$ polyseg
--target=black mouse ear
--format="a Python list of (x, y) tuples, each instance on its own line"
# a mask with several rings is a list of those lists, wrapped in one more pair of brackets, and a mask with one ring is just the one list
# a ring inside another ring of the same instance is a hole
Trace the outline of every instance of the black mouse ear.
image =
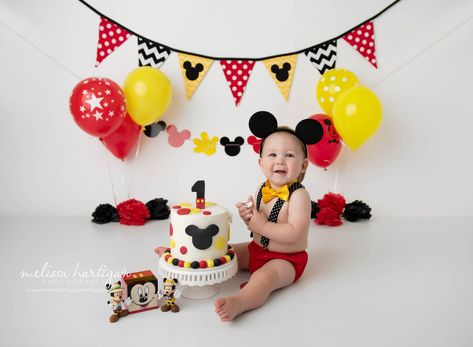
[(277, 121), (273, 114), (269, 112), (265, 111), (261, 111), (254, 113), (251, 117), (249, 121), (249, 127), (251, 132), (256, 136), (260, 138), (264, 138), (276, 130), (278, 126)]
[(220, 144), (223, 146), (227, 145), (230, 142), (228, 137), (222, 137), (220, 140)]
[(295, 131), (298, 137), (306, 144), (314, 144), (318, 142), (322, 139), (323, 135), (323, 128), (321, 124), (317, 121), (313, 119), (304, 119), (297, 124)]
[(191, 63), (189, 61), (185, 61), (183, 64), (184, 69), (186, 69), (186, 70), (190, 68), (191, 67)]
[(199, 62), (196, 66), (196, 68), (198, 71), (199, 72), (203, 71), (203, 65), (200, 63)]
[(236, 137), (234, 142), (239, 145), (243, 145), (245, 142), (243, 138), (244, 137), (239, 136), (237, 137)]
[(212, 237), (218, 234), (219, 230), (219, 227), (217, 225), (213, 224), (209, 225), (206, 229), (210, 232), (210, 234)]
[(197, 226), (193, 225), (188, 225), (185, 229), (186, 234), (192, 237), (198, 234), (199, 228)]

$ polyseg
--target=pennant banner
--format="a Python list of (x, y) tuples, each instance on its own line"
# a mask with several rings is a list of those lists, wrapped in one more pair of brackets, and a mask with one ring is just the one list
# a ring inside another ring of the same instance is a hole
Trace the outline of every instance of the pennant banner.
[(168, 47), (161, 45), (155, 42), (151, 41), (138, 37), (138, 54), (139, 66), (149, 66), (157, 68), (161, 67), (169, 56), (171, 51)]
[(101, 19), (99, 26), (99, 33), (96, 56), (96, 67), (109, 55), (117, 48), (123, 44), (131, 35), (128, 31), (124, 29), (120, 26), (110, 21), (103, 17)]
[(237, 107), (246, 88), (246, 86), (255, 63), (255, 61), (245, 60), (221, 60), (220, 63), (235, 101), (235, 104)]
[(312, 47), (304, 52), (311, 62), (322, 75), (328, 70), (335, 68), (336, 64), (337, 54), (337, 41), (333, 40), (324, 44)]
[(377, 69), (374, 33), (374, 20), (401, 0), (396, 0), (375, 15), (345, 32), (333, 38), (300, 50), (271, 56), (255, 58), (235, 58), (207, 56), (170, 47), (148, 39), (108, 18), (83, 0), (78, 0), (100, 16), (99, 33), (96, 56), (96, 66), (126, 41), (132, 34), (138, 38), (138, 56), (139, 66), (149, 66), (160, 68), (173, 51), (178, 53), (179, 62), (186, 89), (186, 98), (190, 100), (210, 68), (214, 60), (219, 60), (236, 105), (240, 102), (256, 61), (262, 61), (284, 98), (288, 101), (297, 61), (297, 55), (303, 52), (322, 76), (327, 71), (335, 68), (337, 60), (337, 45), (339, 39), (343, 39), (356, 49), (371, 64)]
[(186, 92), (186, 96), (187, 100), (189, 100), (209, 69), (213, 62), (213, 60), (197, 56), (190, 55), (181, 53), (178, 53), (179, 60), (182, 74), (185, 84)]
[(374, 29), (374, 25), (373, 21), (369, 21), (342, 37), (351, 45), (367, 60), (377, 69), (377, 63), (375, 50)]
[(297, 62), (297, 55), (288, 56), (268, 59), (263, 61), (264, 65), (270, 74), (286, 101), (288, 101), (288, 99)]

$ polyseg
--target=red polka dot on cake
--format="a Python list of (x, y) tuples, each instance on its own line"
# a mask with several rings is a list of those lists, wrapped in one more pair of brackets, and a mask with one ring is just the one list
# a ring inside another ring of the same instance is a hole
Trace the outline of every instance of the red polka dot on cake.
[(182, 207), (179, 205), (175, 205), (171, 208), (175, 209), (179, 209)]
[(173, 234), (173, 228), (171, 223), (170, 225), (170, 236), (174, 235)]
[(187, 248), (184, 246), (183, 245), (180, 249), (181, 254), (185, 255), (187, 252)]
[(180, 215), (186, 215), (190, 214), (191, 210), (188, 208), (180, 208), (179, 210), (178, 208), (177, 214)]
[(204, 216), (205, 215), (211, 215), (212, 214), (211, 211), (206, 211), (206, 210), (202, 212)]

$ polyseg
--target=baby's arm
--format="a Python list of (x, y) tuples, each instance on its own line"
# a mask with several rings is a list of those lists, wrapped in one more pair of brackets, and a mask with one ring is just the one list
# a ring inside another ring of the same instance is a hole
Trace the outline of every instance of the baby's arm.
[(302, 238), (306, 236), (309, 227), (311, 210), (311, 203), (309, 193), (304, 189), (298, 189), (291, 195), (290, 202), (288, 209), (288, 219), (287, 223), (276, 223), (268, 222), (266, 217), (261, 213), (253, 209), (252, 213), (253, 215), (249, 222), (249, 229), (266, 237), (281, 243), (293, 243), (298, 241)]

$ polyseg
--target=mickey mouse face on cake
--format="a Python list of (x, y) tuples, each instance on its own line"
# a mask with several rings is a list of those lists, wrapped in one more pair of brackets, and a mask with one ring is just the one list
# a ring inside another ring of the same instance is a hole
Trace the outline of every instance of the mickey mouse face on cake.
[(185, 230), (186, 234), (192, 237), (192, 243), (197, 249), (201, 250), (205, 250), (211, 247), (212, 241), (213, 236), (217, 235), (219, 231), (219, 226), (212, 224), (207, 227), (203, 229), (200, 228), (195, 225), (191, 225), (187, 226)]

